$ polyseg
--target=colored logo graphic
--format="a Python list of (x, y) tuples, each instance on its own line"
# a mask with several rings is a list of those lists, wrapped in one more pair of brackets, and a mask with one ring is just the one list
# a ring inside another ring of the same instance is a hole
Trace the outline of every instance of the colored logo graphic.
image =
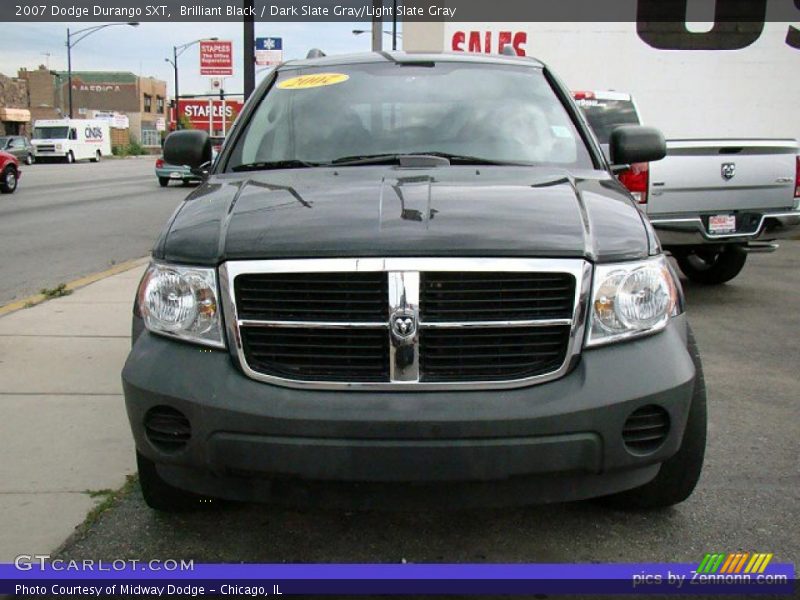
[(739, 552), (735, 553), (706, 553), (696, 570), (697, 573), (710, 574), (736, 574), (741, 573), (748, 574), (763, 573), (773, 557), (773, 553), (758, 553)]

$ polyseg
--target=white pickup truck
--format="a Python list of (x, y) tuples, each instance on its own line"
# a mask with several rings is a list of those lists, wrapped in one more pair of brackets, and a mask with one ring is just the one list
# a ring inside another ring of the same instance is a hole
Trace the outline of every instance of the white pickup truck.
[[(800, 227), (800, 159), (797, 141), (792, 139), (669, 139), (667, 143), (667, 157), (651, 164), (614, 165), (620, 180), (639, 202), (657, 231), (663, 247), (672, 253), (685, 275), (692, 281), (709, 284), (719, 284), (731, 280), (743, 269), (748, 252), (777, 250), (774, 240), (796, 235)], [(639, 112), (632, 97), (625, 93), (601, 91), (578, 91), (572, 93), (606, 152), (612, 130), (619, 125), (640, 124)]]

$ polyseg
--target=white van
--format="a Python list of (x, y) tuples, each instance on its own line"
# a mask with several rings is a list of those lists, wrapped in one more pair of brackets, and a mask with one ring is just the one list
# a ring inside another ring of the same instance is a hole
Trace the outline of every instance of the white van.
[(97, 120), (71, 119), (56, 119), (54, 120), (37, 120), (34, 124), (32, 142), (36, 159), (56, 158), (70, 163), (80, 160), (88, 159), (97, 162), (104, 156), (111, 155), (111, 148), (110, 129), (107, 121)]

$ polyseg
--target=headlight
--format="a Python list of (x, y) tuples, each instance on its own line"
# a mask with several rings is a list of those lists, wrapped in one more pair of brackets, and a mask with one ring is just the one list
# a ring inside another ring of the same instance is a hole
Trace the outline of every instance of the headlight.
[(682, 301), (680, 285), (663, 255), (646, 261), (605, 265), (598, 265), (595, 269), (589, 332), (587, 347), (600, 345), (644, 335), (663, 329), (671, 317), (682, 312)]
[(56, 149), (58, 150), (62, 150), (63, 148), (62, 144), (58, 143), (60, 144), (56, 144)]
[(148, 330), (158, 333), (210, 346), (225, 347), (222, 324), (221, 310), (218, 295), (215, 269), (151, 263), (141, 282), (138, 293), (138, 302), (140, 313)]

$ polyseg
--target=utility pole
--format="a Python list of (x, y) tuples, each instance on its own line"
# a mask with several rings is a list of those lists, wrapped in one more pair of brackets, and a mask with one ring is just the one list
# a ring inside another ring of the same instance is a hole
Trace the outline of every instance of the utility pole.
[(397, 0), (393, 0), (392, 23), (392, 50), (395, 51), (397, 50)]
[[(382, 25), (382, 20), (376, 16), (373, 16), (372, 21), (372, 52), (382, 52), (382, 38), (383, 34)], [(373, 0), (373, 15), (380, 14), (383, 7), (383, 0)]]
[(245, 102), (253, 92), (255, 88), (255, 63), (254, 59), (255, 37), (254, 17), (252, 16), (254, 4), (253, 0), (243, 0), (243, 6), (245, 10), (243, 22), (243, 39), (244, 47), (243, 54), (244, 96)]

